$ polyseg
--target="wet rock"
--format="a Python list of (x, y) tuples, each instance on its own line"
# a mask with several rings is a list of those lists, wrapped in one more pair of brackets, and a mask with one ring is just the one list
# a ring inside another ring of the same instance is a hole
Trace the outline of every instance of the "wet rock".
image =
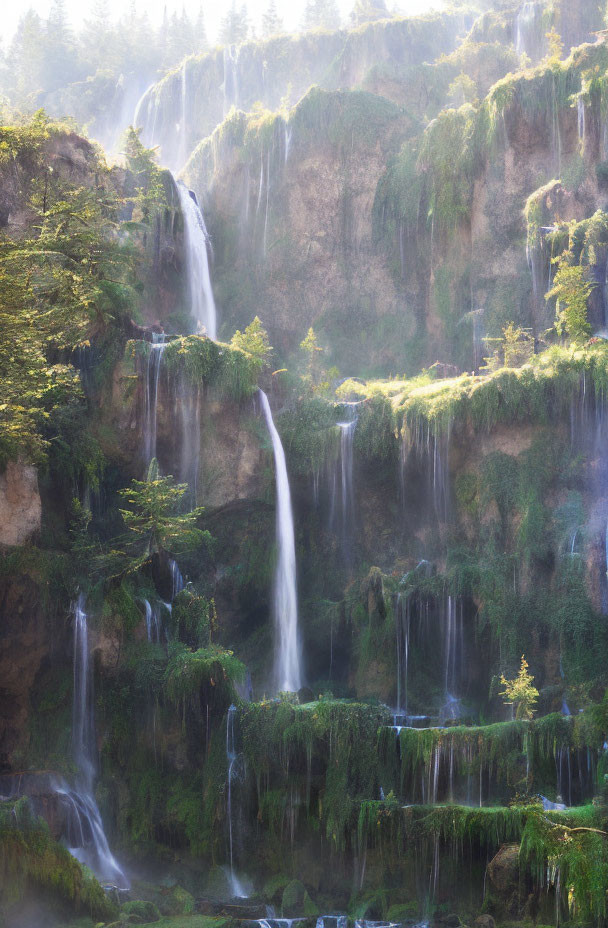
[(484, 914), (479, 916), (474, 920), (473, 924), (473, 928), (496, 928), (494, 918), (488, 914)]
[(495, 856), (489, 864), (487, 869), (488, 877), (494, 889), (501, 894), (507, 894), (518, 888), (519, 882), (519, 845), (504, 845), (499, 850)]

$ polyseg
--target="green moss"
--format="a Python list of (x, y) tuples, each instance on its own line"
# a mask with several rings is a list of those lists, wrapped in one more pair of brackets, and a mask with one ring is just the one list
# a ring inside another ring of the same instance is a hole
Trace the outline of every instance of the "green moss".
[[(305, 814), (309, 822), (314, 820), (323, 825), (326, 835), (338, 849), (344, 848), (351, 820), (354, 798), (377, 793), (378, 789), (375, 750), (375, 736), (379, 725), (388, 721), (388, 709), (353, 702), (324, 699), (317, 702), (301, 705), (280, 701), (253, 704), (243, 709), (240, 722), (247, 766), (256, 779), (260, 816), (272, 835), (280, 835), (284, 815), (287, 811), (285, 790), (298, 784), (306, 795)], [(317, 771), (313, 779), (313, 762)]]
[(157, 906), (153, 903), (139, 900), (132, 900), (121, 905), (121, 916), (126, 918), (129, 923), (141, 924), (154, 923), (160, 921), (160, 913)]
[(0, 803), (0, 894), (2, 898), (2, 905), (7, 907), (24, 899), (32, 889), (46, 891), (57, 901), (77, 912), (86, 912), (105, 920), (110, 919), (116, 914), (116, 910), (93, 875), (84, 867), (62, 846), (53, 840), (45, 822), (35, 817), (31, 811), (28, 800), (24, 798), (15, 802)]
[(195, 386), (203, 385), (214, 389), (221, 396), (226, 396), (239, 400), (251, 395), (256, 387), (259, 370), (259, 362), (243, 351), (204, 337), (194, 335), (171, 340), (164, 353), (164, 360), (168, 370), (174, 376), (182, 374)]
[(299, 399), (294, 408), (287, 410), (278, 417), (277, 424), (288, 456), (290, 473), (305, 475), (319, 472), (323, 465), (337, 456), (339, 445), (339, 436), (336, 424), (339, 418), (340, 408), (316, 396), (306, 396)]

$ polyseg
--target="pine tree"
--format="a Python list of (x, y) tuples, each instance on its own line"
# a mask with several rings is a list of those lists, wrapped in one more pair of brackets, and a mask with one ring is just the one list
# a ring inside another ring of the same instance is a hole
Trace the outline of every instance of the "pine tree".
[(194, 37), (193, 50), (196, 54), (205, 51), (209, 46), (204, 15), (202, 6), (199, 6), (199, 8), (194, 26)]
[(359, 25), (363, 23), (389, 18), (391, 15), (387, 9), (385, 0), (356, 0), (355, 4), (350, 14), (350, 20), (355, 25)]
[(19, 20), (18, 26), (7, 56), (8, 73), (11, 77), (10, 89), (14, 95), (15, 102), (19, 105), (24, 104), (29, 94), (42, 88), (43, 84), (44, 60), (44, 28), (42, 20), (33, 9), (29, 9)]
[(90, 18), (85, 19), (80, 38), (82, 49), (81, 53), (93, 70), (109, 67), (113, 62), (115, 51), (115, 40), (114, 31), (111, 20), (108, 0), (95, 0), (91, 10)]
[(267, 37), (279, 34), (283, 31), (283, 21), (277, 12), (275, 0), (270, 0), (267, 8), (262, 17), (262, 29), (263, 35)]
[(74, 40), (68, 22), (64, 0), (53, 0), (46, 26), (43, 43), (44, 60), (43, 73), (44, 91), (52, 90), (69, 83), (77, 78), (77, 55)]
[(305, 8), (303, 20), (303, 28), (306, 30), (314, 29), (335, 30), (339, 28), (341, 23), (339, 11), (336, 0), (308, 0)]
[(249, 32), (247, 7), (244, 3), (239, 10), (237, 9), (236, 0), (232, 0), (231, 6), (222, 21), (220, 31), (220, 40), (222, 44), (227, 45), (240, 44), (246, 40)]

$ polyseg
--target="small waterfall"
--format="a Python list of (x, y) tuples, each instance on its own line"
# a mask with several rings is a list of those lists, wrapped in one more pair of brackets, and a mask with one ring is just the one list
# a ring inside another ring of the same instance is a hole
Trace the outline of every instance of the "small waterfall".
[(172, 595), (171, 599), (172, 603), (176, 596), (184, 589), (184, 581), (178, 565), (174, 559), (169, 559), (169, 567), (172, 579)]
[(240, 48), (235, 45), (229, 45), (224, 48), (223, 54), (224, 81), (223, 86), (224, 100), (223, 111), (225, 117), (233, 105), (238, 108), (239, 102), (239, 64)]
[(179, 472), (179, 478), (181, 482), (188, 484), (190, 491), (190, 500), (192, 508), (196, 507), (200, 458), (201, 432), (201, 387), (192, 387), (183, 376), (179, 382), (175, 397), (176, 405), (176, 414), (181, 418), (181, 450)]
[(188, 155), (187, 142), (187, 95), (188, 91), (187, 84), (187, 59), (185, 59), (182, 65), (181, 71), (180, 92), (180, 112), (179, 135), (179, 151), (177, 169), (182, 169), (186, 163)]
[(346, 562), (350, 564), (355, 525), (354, 493), (353, 486), (353, 458), (354, 438), (357, 422), (356, 418), (352, 420), (337, 423), (340, 435), (339, 454), (330, 477), (330, 526), (339, 536), (343, 555)]
[(157, 121), (160, 108), (160, 100), (155, 83), (152, 83), (145, 91), (140, 98), (135, 108), (133, 119), (133, 127), (141, 129), (141, 139), (144, 144), (149, 147), (153, 147), (155, 143)]
[(274, 423), (267, 395), (261, 389), (259, 393), (263, 412), (272, 441), (276, 475), (276, 491), (277, 507), (276, 526), (278, 557), (275, 575), (274, 598), (274, 613), (276, 640), (276, 680), (279, 690), (296, 691), (301, 688), (301, 677), (298, 630), (295, 541), (290, 489), (284, 451), (279, 434)]
[(397, 697), (396, 716), (404, 715), (407, 720), (408, 712), (408, 679), (411, 617), (410, 602), (410, 597), (397, 592), (395, 600), (395, 622), (397, 657)]
[(284, 129), (284, 163), (286, 164), (289, 158), (290, 151), (292, 138), (293, 129), (286, 121)]
[(234, 869), (233, 836), (234, 826), (233, 819), (232, 796), (233, 779), (239, 774), (239, 765), (242, 760), (236, 749), (236, 743), (234, 727), (234, 721), (237, 708), (232, 704), (228, 710), (226, 720), (226, 755), (228, 768), (227, 775), (227, 812), (229, 835), (229, 852), (231, 889), (233, 898), (246, 898), (248, 894), (239, 880)]
[(57, 785), (57, 793), (63, 796), (71, 813), (69, 817), (67, 841), (70, 852), (93, 871), (102, 880), (126, 888), (128, 884), (125, 875), (110, 850), (93, 790), (96, 773), (96, 747), (95, 742), (93, 684), (89, 658), (88, 625), (84, 595), (80, 594), (74, 608), (74, 681), (72, 737), (74, 758), (79, 772), (78, 781), (73, 789), (62, 783)]
[(146, 469), (152, 460), (157, 457), (157, 414), (158, 388), (161, 365), (166, 344), (163, 336), (155, 335), (149, 351), (146, 373), (143, 442), (143, 455)]
[(578, 137), (580, 141), (584, 143), (585, 135), (586, 116), (585, 103), (582, 93), (577, 96)]
[(214, 341), (217, 337), (217, 314), (211, 281), (207, 248), (209, 239), (202, 212), (193, 193), (180, 181), (177, 186), (184, 225), (184, 232), (186, 248), (186, 266), (191, 312), (199, 330), (203, 330)]
[(543, 4), (539, 2), (525, 2), (518, 11), (515, 22), (515, 48), (519, 55), (525, 54), (533, 61), (538, 60), (542, 54), (544, 37), (543, 32)]
[(445, 693), (449, 703), (461, 680), (463, 663), (463, 614), (462, 603), (458, 597), (448, 595), (444, 605), (443, 616), (443, 634), (444, 646), (443, 650), (445, 689)]
[(147, 637), (148, 641), (154, 643), (160, 643), (162, 630), (161, 609), (164, 604), (159, 601), (153, 604), (147, 599), (143, 600), (145, 612), (145, 617)]

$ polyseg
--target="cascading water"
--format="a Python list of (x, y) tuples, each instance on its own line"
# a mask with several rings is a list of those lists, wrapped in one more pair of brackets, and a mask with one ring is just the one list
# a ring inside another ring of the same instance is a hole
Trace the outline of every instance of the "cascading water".
[(155, 335), (149, 351), (146, 374), (145, 391), (144, 425), (143, 430), (143, 457), (146, 468), (157, 455), (157, 419), (158, 387), (163, 355), (166, 347), (164, 336)]
[(233, 797), (233, 782), (239, 771), (239, 764), (243, 762), (241, 756), (236, 749), (236, 744), (234, 724), (236, 712), (236, 707), (232, 704), (228, 710), (226, 720), (226, 755), (228, 768), (227, 773), (227, 814), (229, 834), (229, 854), (231, 890), (233, 898), (246, 898), (248, 894), (235, 872), (234, 865), (234, 845), (233, 834), (234, 830), (232, 801)]
[(187, 63), (188, 59), (184, 59), (181, 70), (180, 91), (180, 104), (179, 143), (179, 149), (177, 169), (183, 168), (186, 162), (188, 156), (187, 137), (187, 128), (188, 124), (187, 115), (187, 96), (188, 92), (187, 81)]
[(166, 609), (168, 605), (159, 601), (152, 604), (147, 598), (143, 600), (145, 612), (145, 620), (146, 624), (147, 640), (153, 643), (160, 643), (161, 639), (162, 629), (161, 610), (164, 604)]
[(174, 559), (170, 559), (169, 564), (172, 580), (172, 601), (183, 590), (184, 586), (183, 578), (178, 565)]
[(160, 104), (159, 97), (155, 83), (152, 83), (145, 91), (140, 98), (135, 108), (133, 119), (133, 126), (141, 129), (141, 137), (144, 144), (152, 147), (155, 142), (156, 127)]
[(330, 528), (338, 533), (344, 558), (347, 563), (351, 561), (352, 547), (355, 525), (355, 516), (353, 478), (353, 458), (354, 438), (357, 422), (356, 418), (350, 421), (341, 422), (337, 424), (340, 433), (339, 454), (330, 477)]
[(196, 506), (200, 457), (201, 431), (201, 388), (192, 386), (183, 376), (179, 382), (175, 397), (176, 407), (176, 414), (181, 420), (181, 451), (179, 471), (180, 481), (188, 485), (190, 501), (193, 508)]
[(74, 685), (73, 708), (73, 754), (79, 773), (76, 786), (72, 789), (63, 784), (57, 785), (57, 793), (63, 797), (71, 813), (68, 820), (67, 841), (70, 852), (89, 867), (100, 879), (124, 888), (129, 887), (126, 877), (110, 850), (99, 810), (93, 794), (93, 789), (96, 772), (93, 688), (89, 661), (88, 624), (84, 595), (80, 594), (74, 608)]
[(176, 182), (184, 224), (184, 230), (186, 249), (186, 267), (191, 313), (199, 330), (203, 330), (214, 341), (217, 337), (217, 313), (211, 281), (207, 247), (209, 239), (202, 212), (194, 196), (182, 182)]
[(259, 393), (262, 409), (271, 438), (275, 463), (277, 512), (276, 521), (276, 530), (278, 553), (274, 587), (274, 614), (276, 641), (275, 673), (278, 689), (291, 692), (299, 690), (301, 685), (300, 651), (299, 647), (296, 572), (295, 539), (291, 497), (285, 455), (279, 434), (274, 423), (267, 395), (261, 389)]
[(224, 48), (223, 55), (224, 79), (223, 87), (224, 101), (224, 115), (225, 117), (232, 106), (238, 107), (239, 103), (239, 62), (240, 48), (235, 45), (228, 45)]
[(518, 11), (515, 22), (515, 44), (516, 50), (519, 55), (525, 54), (535, 62), (542, 56), (544, 35), (543, 22), (543, 4), (539, 2), (525, 2)]

